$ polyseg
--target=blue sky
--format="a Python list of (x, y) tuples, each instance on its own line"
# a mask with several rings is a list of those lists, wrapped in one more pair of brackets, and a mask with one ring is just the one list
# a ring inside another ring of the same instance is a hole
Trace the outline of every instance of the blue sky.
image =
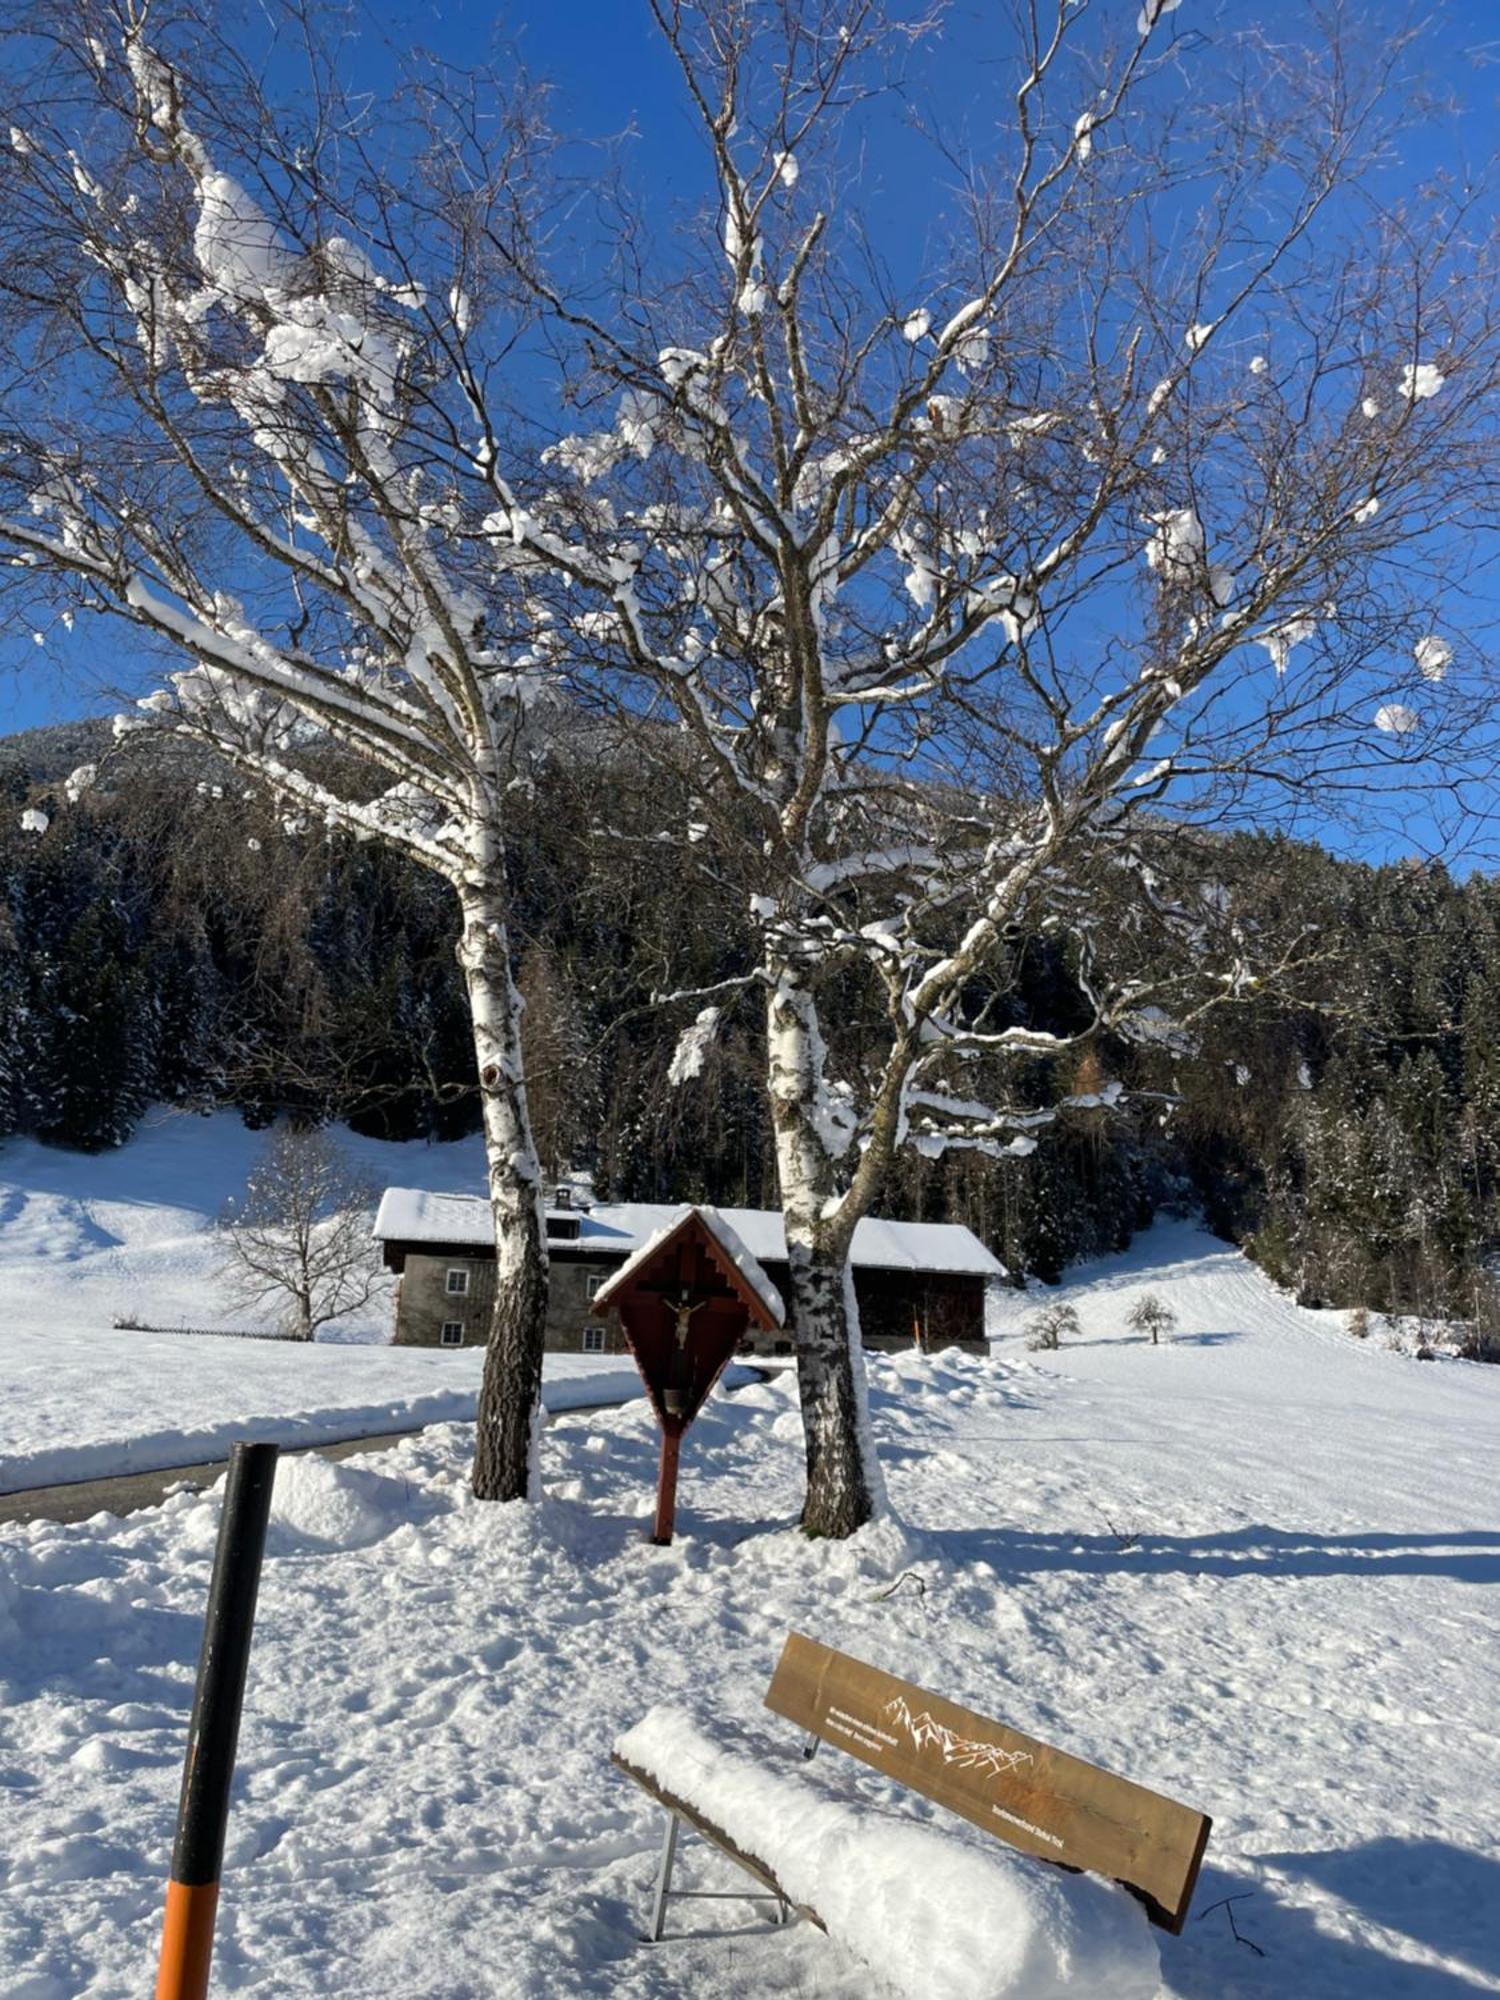
[[(661, 201), (663, 221), (698, 201), (704, 186), (703, 148), (670, 59), (641, 0), (562, 0), (558, 5), (523, 4), (499, 13), (487, 0), (441, 0), (437, 6), (416, 8), (366, 0), (353, 10), (345, 55), (349, 74), (376, 90), (414, 43), (457, 63), (515, 46), (531, 70), (552, 84), (554, 127), (601, 140), (615, 138), (631, 179)], [(1383, 42), (1411, 12), (1427, 19), (1420, 57), (1436, 95), (1451, 98), (1451, 108), (1429, 118), (1391, 166), (1391, 191), (1434, 170), (1478, 170), (1490, 155), (1500, 118), (1500, 10), (1492, 0), (1439, 0), (1430, 9), (1409, 9), (1393, 0), (1362, 0), (1350, 10), (1363, 35)], [(0, 733), (113, 708), (109, 689), (138, 681), (143, 670), (127, 630), (87, 622), (74, 639), (50, 625), (40, 647), (24, 629), (0, 635)], [(941, 126), (958, 153), (987, 151), (1007, 88), (1008, 8), (959, 2), (948, 13), (942, 36), (913, 67), (911, 107)], [(882, 113), (860, 186), (861, 203), (893, 268), (918, 267), (949, 170), (892, 107)], [(1246, 0), (1185, 0), (1159, 31), (1214, 39), (1231, 36), (1246, 19)], [(1306, 18), (1309, 0), (1270, 0), (1252, 10), (1268, 34)], [(1132, 17), (1138, 0), (1090, 0), (1101, 13)], [(253, 36), (264, 17), (251, 9), (245, 31)], [(1500, 613), (1499, 576), (1490, 599)]]

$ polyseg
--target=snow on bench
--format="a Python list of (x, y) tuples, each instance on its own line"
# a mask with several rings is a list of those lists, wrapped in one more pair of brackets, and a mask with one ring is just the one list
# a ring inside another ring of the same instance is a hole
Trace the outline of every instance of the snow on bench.
[[(737, 1724), (660, 1705), (615, 1743), (612, 1761), (663, 1806), (668, 1816), (649, 1935), (661, 1938), (668, 1897), (708, 1893), (671, 1889), (678, 1831), (686, 1823), (719, 1847), (775, 1899), (781, 1922), (793, 1907), (898, 1991), (973, 2000), (1108, 1993), (1116, 2000), (1145, 2000), (1159, 1991), (1159, 1960), (1137, 1902), (1155, 1922), (1176, 1932), (1184, 1919), (1211, 1824), (1204, 1816), (794, 1633), (767, 1692), (765, 1704), (810, 1732), (802, 1756)], [(1024, 1851), (1014, 1854), (876, 1807), (808, 1764), (820, 1738), (837, 1745)]]
[[(613, 1761), (670, 1812), (668, 1839), (674, 1848), (678, 1822), (683, 1820), (723, 1850), (783, 1905), (794, 1907), (890, 1988), (929, 2000), (1077, 1999), (1081, 1995), (1110, 1995), (1112, 2000), (1153, 2000), (1161, 1985), (1158, 1955), (1139, 1911), (1123, 1892), (1091, 1877), (1045, 1868), (999, 1848), (990, 1853), (934, 1827), (871, 1809), (831, 1778), (764, 1738), (715, 1722), (712, 1733), (684, 1710), (660, 1705), (618, 1740)], [(660, 1938), (665, 1899), (659, 1881), (652, 1937)]]

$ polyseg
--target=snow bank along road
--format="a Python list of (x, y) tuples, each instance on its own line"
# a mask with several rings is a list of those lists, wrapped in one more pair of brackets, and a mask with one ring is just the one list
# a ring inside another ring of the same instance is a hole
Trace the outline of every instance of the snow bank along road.
[[(63, 1339), (58, 1367), (48, 1372), (39, 1360), (16, 1364), (19, 1340), (6, 1341), (9, 1397), (0, 1425), (12, 1433), (0, 1455), (0, 1501), (43, 1488), (162, 1472), (187, 1473), (223, 1459), (236, 1439), (273, 1441), (293, 1450), (387, 1436), (444, 1421), (474, 1420), (483, 1350), (444, 1354), (429, 1351), (303, 1346), (122, 1332)], [(628, 1357), (549, 1355), (544, 1364), (543, 1401), (549, 1413), (619, 1404), (643, 1393), (640, 1378)], [(69, 1434), (69, 1400), (77, 1387), (81, 1436)]]
[[(802, 1449), (790, 1378), (714, 1400), (687, 1443), (675, 1546), (646, 1545), (656, 1450), (645, 1406), (558, 1420), (543, 1437), (550, 1500), (540, 1517), (471, 1501), (463, 1430), (432, 1430), (369, 1463), (300, 1459), (283, 1471), (265, 1576), (226, 1867), (216, 1991), (350, 2000), (870, 1994), (869, 1976), (805, 1924), (774, 1932), (747, 1905), (679, 1903), (673, 1919), (692, 1935), (639, 1943), (658, 1832), (645, 1800), (607, 1765), (609, 1742), (659, 1698), (768, 1726), (759, 1699), (791, 1625), (1214, 1813), (1216, 1825), (1195, 1909), (1182, 1939), (1159, 1937), (1162, 1993), (1183, 2000), (1461, 2000), (1500, 1992), (1500, 1643), (1500, 1372), (1373, 1352), (1284, 1301), (1231, 1250), (1176, 1226), (1072, 1284), (1085, 1338), (1051, 1356), (1002, 1338), (993, 1359), (908, 1357), (873, 1367), (874, 1414), (905, 1532), (882, 1526), (847, 1545), (808, 1544), (792, 1531)], [(149, 1980), (217, 1509), (212, 1497), (183, 1495), (131, 1520), (0, 1529), (0, 1775), (7, 1797), (0, 1865), (0, 1993), (7, 2000), (119, 2000)], [(1178, 1340), (1156, 1350), (1127, 1334), (1125, 1313), (1148, 1284), (1179, 1313)], [(737, 1886), (722, 1865), (689, 1842), (686, 1883)], [(884, 1796), (875, 1775), (838, 1760), (871, 1799)]]
[[(205, 1487), (220, 1479), (228, 1468), (228, 1458), (9, 1492), (0, 1492), (0, 1523), (43, 1519), (61, 1522), (81, 1521), (100, 1511), (122, 1516), (159, 1504), (180, 1486)], [(398, 1432), (363, 1435), (342, 1441), (291, 1448), (336, 1460), (358, 1455), (370, 1456), (391, 1448), (424, 1427), (414, 1424)], [(601, 1371), (594, 1391), (598, 1402), (572, 1402), (570, 1382), (561, 1405), (565, 1410), (613, 1407), (642, 1392), (639, 1380)], [(755, 1371), (734, 1366), (725, 1373), (726, 1388), (757, 1379)]]
[[(311, 1345), (154, 1334), (113, 1327), (118, 1315), (157, 1325), (244, 1325), (225, 1296), (212, 1220), (243, 1182), (265, 1140), (228, 1112), (205, 1117), (158, 1110), (119, 1152), (89, 1158), (12, 1139), (0, 1150), (0, 1492), (213, 1461), (238, 1437), (273, 1439), (291, 1448), (473, 1417), (482, 1359), (479, 1349), (448, 1353), (384, 1347), (392, 1321), (388, 1286), (355, 1321), (333, 1328), (338, 1340)], [(403, 1177), (443, 1191), (483, 1186), (483, 1163), (476, 1141), (440, 1146), (387, 1144), (345, 1135), (351, 1157), (380, 1184)], [(551, 1411), (616, 1400), (640, 1391), (629, 1361), (554, 1355), (547, 1364), (546, 1400)]]

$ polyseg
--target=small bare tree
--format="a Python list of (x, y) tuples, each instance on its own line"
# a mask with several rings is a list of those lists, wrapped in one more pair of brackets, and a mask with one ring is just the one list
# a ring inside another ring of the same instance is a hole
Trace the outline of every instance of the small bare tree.
[(1177, 1324), (1177, 1316), (1157, 1294), (1147, 1292), (1137, 1301), (1127, 1316), (1127, 1323), (1135, 1333), (1149, 1334), (1152, 1345), (1159, 1344), (1161, 1334), (1170, 1334)]
[(249, 1310), (275, 1310), (287, 1337), (311, 1342), (322, 1325), (360, 1310), (377, 1291), (381, 1272), (370, 1225), (378, 1189), (368, 1177), (358, 1172), (326, 1131), (278, 1127), (251, 1171), (243, 1198), (227, 1204), (219, 1225), (226, 1244), (225, 1278), (237, 1303)]
[(1058, 1349), (1064, 1338), (1077, 1338), (1081, 1333), (1081, 1325), (1077, 1309), (1067, 1302), (1054, 1302), (1041, 1308), (1030, 1316), (1028, 1322), (1028, 1347), (1035, 1351), (1049, 1351)]

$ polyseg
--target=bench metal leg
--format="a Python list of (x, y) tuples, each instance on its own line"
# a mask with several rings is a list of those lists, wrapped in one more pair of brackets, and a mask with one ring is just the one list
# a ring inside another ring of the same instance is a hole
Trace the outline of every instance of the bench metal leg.
[(651, 1942), (660, 1942), (664, 1926), (666, 1906), (670, 1890), (680, 1825), (677, 1815), (667, 1810), (665, 1817), (665, 1828), (654, 1895), (650, 1935)]
[(772, 1920), (779, 1928), (790, 1924), (793, 1914), (792, 1905), (777, 1889), (760, 1886), (759, 1877), (755, 1891), (673, 1890), (672, 1885), (678, 1841), (683, 1823), (671, 1808), (664, 1808), (664, 1830), (654, 1890), (649, 1940), (655, 1944), (663, 1938), (667, 1902), (673, 1897), (699, 1900), (774, 1901), (776, 1915)]

